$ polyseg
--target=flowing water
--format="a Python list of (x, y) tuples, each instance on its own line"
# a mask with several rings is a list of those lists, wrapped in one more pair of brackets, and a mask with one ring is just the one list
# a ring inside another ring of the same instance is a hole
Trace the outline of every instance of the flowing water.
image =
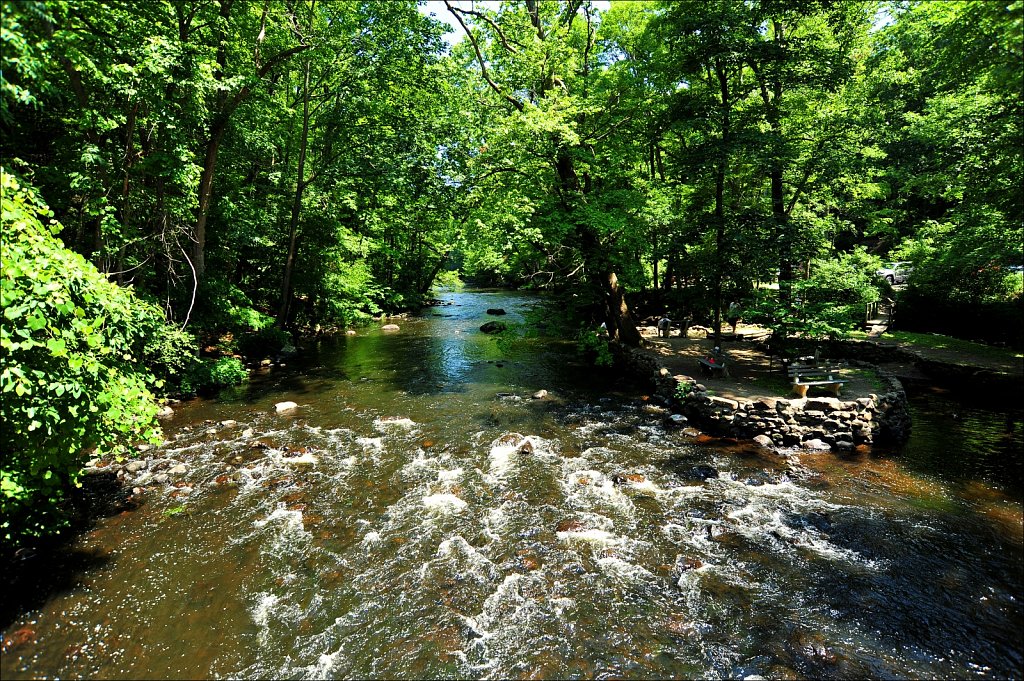
[[(988, 435), (971, 442), (946, 434), (943, 403), (918, 406), (915, 438), (903, 453), (803, 456), (814, 475), (791, 480), (784, 460), (741, 444), (715, 442), (678, 427), (635, 386), (619, 384), (577, 363), (570, 346), (534, 338), (509, 347), (477, 331), (488, 307), (506, 307), (513, 323), (536, 299), (509, 293), (446, 293), (444, 305), (390, 333), (371, 330), (308, 351), (304, 366), (279, 369), (231, 394), (182, 406), (166, 428), (164, 455), (187, 466), (184, 488), (151, 493), (139, 509), (103, 520), (74, 546), (88, 564), (70, 585), (6, 628), (1, 670), (3, 679), (80, 676), (108, 678), (295, 677), (767, 677), (1021, 677), (1022, 519), (1019, 487), (1000, 475), (999, 456), (1020, 456), (1020, 412), (973, 424)], [(275, 414), (272, 405), (288, 399), (300, 404), (293, 413)]]

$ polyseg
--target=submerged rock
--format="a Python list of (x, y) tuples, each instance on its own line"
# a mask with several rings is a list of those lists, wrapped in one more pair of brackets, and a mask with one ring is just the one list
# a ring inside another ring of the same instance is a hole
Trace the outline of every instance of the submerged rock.
[(396, 331), (400, 330), (399, 325), (395, 324), (386, 324), (381, 327), (382, 330), (387, 331)]
[(506, 324), (502, 322), (493, 321), (483, 324), (479, 329), (484, 333), (491, 334), (503, 332), (508, 328)]
[(669, 462), (680, 477), (688, 481), (697, 481), (702, 482), (712, 478), (717, 478), (719, 474), (718, 470), (712, 466), (704, 464), (691, 465), (684, 461)]

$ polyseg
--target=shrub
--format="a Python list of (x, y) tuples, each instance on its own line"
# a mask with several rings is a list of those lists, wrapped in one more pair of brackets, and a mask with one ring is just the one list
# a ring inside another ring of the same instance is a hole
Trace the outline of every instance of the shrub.
[(69, 250), (54, 236), (61, 227), (54, 221), (47, 227), (40, 221), (52, 215), (30, 187), (23, 187), (7, 172), (0, 172), (4, 234), (0, 250), (3, 266), (0, 289), (3, 317), (0, 329), (0, 429), (2, 436), (0, 475), (0, 527), (4, 541), (16, 543), (27, 537), (56, 532), (63, 523), (59, 505), (77, 481), (88, 449), (121, 455), (134, 440), (158, 441), (159, 430), (154, 418), (158, 407), (149, 388), (156, 382), (140, 361), (146, 332), (163, 318), (158, 309), (136, 298), (132, 292), (108, 281), (90, 262)]
[(605, 367), (609, 367), (613, 365), (614, 359), (608, 347), (607, 339), (601, 338), (596, 332), (585, 329), (580, 331), (576, 338), (577, 344), (577, 350), (592, 363), (596, 366)]
[(277, 354), (284, 347), (292, 344), (292, 337), (288, 332), (273, 326), (268, 326), (261, 329), (241, 335), (237, 341), (238, 351), (249, 359), (259, 359)]
[(195, 372), (200, 362), (196, 352), (197, 343), (192, 334), (162, 322), (150, 331), (143, 355), (145, 363), (161, 382), (164, 394), (176, 394), (182, 391), (182, 380)]
[(186, 394), (210, 394), (223, 388), (241, 384), (247, 379), (248, 373), (240, 360), (233, 357), (222, 357), (216, 360), (210, 359), (204, 359), (197, 362), (182, 378), (180, 384), (182, 392)]

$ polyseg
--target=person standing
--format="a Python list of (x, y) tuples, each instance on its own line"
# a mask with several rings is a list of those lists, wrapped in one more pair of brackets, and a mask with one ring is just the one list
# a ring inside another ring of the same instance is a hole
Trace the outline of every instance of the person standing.
[(663, 316), (657, 323), (657, 328), (659, 337), (670, 337), (671, 321), (667, 316)]
[(741, 308), (737, 302), (733, 301), (730, 304), (726, 314), (726, 320), (731, 325), (733, 334), (735, 335), (738, 322), (740, 321), (741, 315)]

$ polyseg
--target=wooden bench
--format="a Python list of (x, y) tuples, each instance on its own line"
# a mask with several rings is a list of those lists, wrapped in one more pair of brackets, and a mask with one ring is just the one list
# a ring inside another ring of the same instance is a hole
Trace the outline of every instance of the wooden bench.
[(705, 357), (698, 359), (698, 363), (705, 375), (713, 376), (719, 374), (725, 377), (729, 377), (729, 373), (727, 363), (727, 358), (723, 352), (719, 351), (717, 352), (713, 351)]
[(842, 365), (828, 363), (822, 366), (815, 366), (796, 364), (791, 365), (788, 370), (788, 374), (792, 383), (793, 392), (802, 398), (806, 397), (809, 388), (813, 386), (820, 386), (832, 392), (837, 398), (840, 394), (840, 388), (846, 381), (835, 376)]

